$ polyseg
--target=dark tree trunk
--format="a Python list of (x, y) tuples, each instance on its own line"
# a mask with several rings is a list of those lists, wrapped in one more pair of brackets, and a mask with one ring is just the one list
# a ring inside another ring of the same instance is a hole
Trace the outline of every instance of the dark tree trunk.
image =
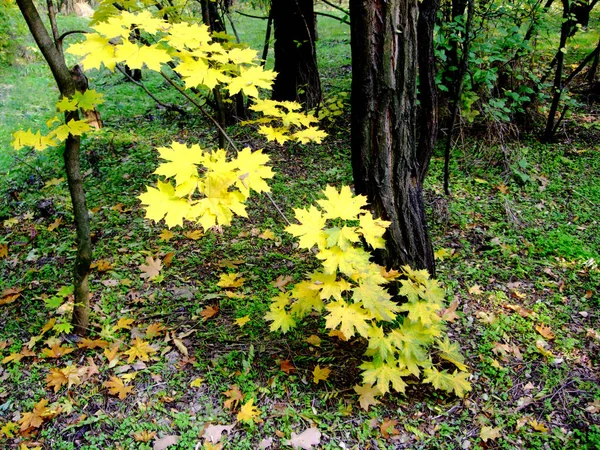
[[(65, 143), (64, 161), (73, 209), (77, 240), (77, 251), (74, 270), (74, 301), (75, 305), (72, 321), (75, 333), (83, 335), (87, 334), (90, 314), (88, 277), (92, 254), (88, 210), (86, 205), (82, 174), (80, 167), (80, 137), (69, 135)], [(73, 96), (77, 89), (77, 84), (67, 66), (63, 57), (47, 31), (32, 0), (17, 0), (18, 5), (39, 48), (50, 68), (62, 96), (69, 97)], [(79, 119), (79, 114), (76, 110), (65, 114), (66, 121)]]
[(315, 44), (316, 38), (313, 0), (272, 0), (272, 11), (275, 42), (274, 46), (275, 62), (274, 69), (278, 74), (273, 86), (272, 98), (276, 100), (297, 100), (305, 104), (308, 109), (313, 108), (319, 105), (322, 94), (317, 64)]
[[(418, 59), (418, 0), (350, 0), (353, 78), (352, 83), (352, 160), (356, 192), (367, 195), (375, 215), (392, 222), (388, 232), (386, 249), (381, 255), (382, 263), (389, 267), (406, 264), (435, 273), (434, 257), (426, 223), (422, 183), (429, 161), (432, 144), (422, 132), (420, 145), (417, 136), (417, 60), (425, 64), (434, 56), (429, 52)], [(423, 46), (429, 38), (434, 25), (430, 22)], [(427, 74), (426, 90), (430, 90), (431, 76)], [(433, 20), (429, 10), (424, 19)], [(424, 9), (437, 7), (433, 2)], [(435, 106), (434, 102), (426, 106), (427, 110)]]
[(542, 142), (549, 142), (553, 140), (555, 129), (556, 115), (563, 90), (562, 78), (563, 74), (564, 58), (564, 51), (571, 28), (569, 23), (570, 11), (570, 0), (562, 0), (563, 8), (563, 22), (561, 26), (561, 32), (559, 46), (557, 53), (555, 57), (556, 63), (556, 68), (553, 86), (553, 97), (548, 116), (544, 133), (542, 136)]

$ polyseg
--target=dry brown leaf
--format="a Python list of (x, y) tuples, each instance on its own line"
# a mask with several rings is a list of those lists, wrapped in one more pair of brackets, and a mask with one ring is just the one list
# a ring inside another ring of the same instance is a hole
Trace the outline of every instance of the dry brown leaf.
[(535, 326), (535, 330), (543, 337), (548, 340), (552, 340), (556, 337), (555, 333), (552, 331), (550, 327), (543, 324), (540, 324)]
[(398, 421), (394, 419), (393, 419), (388, 418), (384, 419), (379, 428), (382, 435), (387, 440), (390, 436), (399, 434), (399, 431), (394, 427), (397, 425)]
[(521, 317), (525, 317), (526, 318), (535, 316), (535, 312), (533, 310), (525, 308), (524, 307), (520, 305), (510, 304), (504, 304), (503, 307), (510, 310), (517, 312)]
[(310, 450), (315, 446), (317, 446), (320, 442), (321, 434), (319, 430), (315, 427), (311, 427), (299, 434), (292, 432), (291, 437), (287, 444), (292, 446), (295, 450), (299, 449)]
[(151, 339), (159, 335), (161, 331), (165, 330), (164, 329), (161, 324), (157, 323), (151, 323), (146, 329), (146, 337), (147, 339)]
[(167, 267), (171, 266), (175, 253), (173, 252), (170, 252), (166, 253), (163, 259), (163, 264)]
[(457, 308), (459, 304), (459, 299), (455, 298), (448, 307), (449, 308), (444, 309), (439, 312), (439, 316), (445, 321), (450, 322), (454, 322), (458, 317), (456, 313)]
[(19, 298), (21, 294), (20, 293), (24, 290), (21, 288), (10, 288), (3, 290), (0, 294), (0, 305), (9, 304), (13, 302), (18, 298)]
[(42, 357), (55, 358), (59, 358), (74, 351), (75, 349), (71, 347), (65, 346), (58, 343), (54, 343), (51, 347), (43, 350), (41, 354)]
[(7, 244), (0, 244), (0, 259), (5, 258), (8, 256), (8, 248)]
[(289, 276), (285, 276), (281, 275), (273, 282), (273, 286), (277, 288), (281, 291), (285, 291), (285, 286), (289, 284), (289, 283), (293, 281), (293, 277), (288, 275)]
[(153, 450), (163, 450), (169, 447), (178, 443), (180, 437), (177, 435), (168, 435), (156, 440), (155, 439), (153, 446)]
[(243, 395), (238, 386), (234, 385), (230, 385), (228, 390), (224, 392), (224, 395), (229, 398), (224, 402), (224, 408), (231, 410), (235, 409), (243, 398)]
[(216, 305), (212, 305), (207, 307), (200, 312), (200, 314), (203, 318), (204, 322), (205, 321), (211, 318), (217, 314), (220, 308)]
[(281, 370), (287, 374), (289, 374), (294, 373), (297, 369), (291, 364), (289, 360), (284, 360), (280, 361), (280, 366)]
[(230, 425), (209, 425), (205, 427), (204, 432), (202, 437), (206, 440), (211, 443), (217, 443), (221, 440), (222, 434), (225, 430), (229, 434), (236, 424), (232, 424)]
[(159, 275), (160, 271), (162, 268), (162, 264), (160, 258), (153, 259), (150, 255), (145, 258), (146, 264), (142, 264), (138, 267), (143, 273), (141, 274), (141, 278), (146, 278), (151, 280), (155, 278)]
[(80, 348), (84, 348), (91, 349), (100, 348), (104, 349), (109, 347), (109, 342), (105, 340), (99, 339), (90, 339), (84, 338), (77, 344), (79, 349)]
[(588, 403), (587, 407), (584, 409), (588, 412), (594, 414), (596, 414), (600, 412), (600, 399), (597, 399), (593, 401), (595, 402)]
[(20, 429), (22, 432), (31, 428), (39, 428), (47, 418), (53, 415), (51, 411), (48, 407), (48, 399), (42, 399), (35, 405), (33, 411), (24, 413), (20, 421)]
[(176, 346), (180, 353), (187, 357), (189, 356), (189, 353), (187, 348), (183, 343), (183, 341), (175, 337), (174, 333), (173, 332), (172, 339), (172, 340), (175, 345)]
[(535, 420), (529, 420), (528, 423), (531, 427), (533, 429), (536, 431), (544, 433), (548, 432), (548, 428), (542, 423)]
[(95, 268), (99, 272), (105, 272), (114, 268), (114, 265), (108, 261), (103, 259), (99, 259), (101, 260), (96, 261), (90, 265), (91, 269)]
[(127, 362), (130, 363), (134, 362), (136, 359), (142, 361), (149, 361), (150, 354), (155, 353), (157, 350), (151, 346), (148, 342), (136, 337), (132, 345), (124, 354), (129, 355)]
[(598, 341), (600, 341), (600, 333), (591, 328), (590, 328), (586, 330), (586, 337), (590, 337)]
[(469, 293), (475, 295), (479, 295), (483, 294), (483, 291), (480, 285), (474, 284), (476, 285), (471, 286), (468, 290)]

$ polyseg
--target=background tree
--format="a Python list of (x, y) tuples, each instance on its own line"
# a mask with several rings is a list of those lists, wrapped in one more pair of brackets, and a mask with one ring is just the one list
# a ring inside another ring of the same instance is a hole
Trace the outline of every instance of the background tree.
[[(352, 161), (356, 191), (367, 196), (376, 216), (392, 222), (387, 234), (387, 248), (382, 254), (382, 261), (389, 267), (405, 264), (435, 272), (434, 260), (431, 242), (427, 231), (422, 184), (432, 152), (431, 134), (425, 133), (417, 134), (417, 86), (418, 60), (423, 74), (432, 73), (427, 67), (434, 61), (423, 45), (420, 52), (418, 31), (419, 9), (417, 0), (350, 0), (353, 79), (352, 77)], [(432, 1), (425, 1), (423, 7), (426, 12), (420, 20), (426, 20), (430, 26), (422, 25), (419, 31), (427, 34), (421, 38), (432, 45), (433, 22), (437, 5)], [(431, 97), (436, 93), (428, 91), (429, 99), (424, 117), (435, 112), (436, 106)], [(428, 133), (436, 133), (433, 128)]]
[[(92, 255), (88, 209), (87, 209), (80, 163), (80, 137), (69, 134), (65, 142), (65, 148), (63, 157), (73, 209), (77, 240), (77, 250), (74, 267), (74, 309), (72, 323), (76, 334), (86, 334), (89, 322), (89, 292), (88, 279)], [(18, 6), (42, 54), (51, 70), (61, 95), (68, 98), (73, 96), (78, 91), (82, 92), (88, 87), (80, 70), (74, 70), (70, 71), (66, 64), (61, 46), (62, 36), (57, 36), (53, 10), (53, 1), (48, 2), (50, 20), (54, 34), (54, 40), (49, 34), (43, 23), (38, 11), (32, 0), (17, 0)], [(79, 120), (79, 111), (65, 111), (65, 124), (71, 120)]]
[(271, 9), (273, 20), (275, 42), (274, 46), (275, 62), (274, 69), (278, 74), (273, 87), (272, 98), (276, 100), (297, 100), (306, 105), (309, 109), (315, 107), (320, 103), (322, 94), (317, 64), (315, 44), (316, 38), (316, 29), (313, 0), (272, 0)]

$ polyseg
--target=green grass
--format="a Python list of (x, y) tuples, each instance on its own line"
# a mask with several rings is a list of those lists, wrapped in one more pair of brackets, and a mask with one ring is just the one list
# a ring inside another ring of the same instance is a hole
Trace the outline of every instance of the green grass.
[[(232, 226), (192, 241), (178, 227), (168, 243), (159, 237), (165, 226), (145, 220), (137, 196), (155, 180), (156, 148), (174, 139), (214, 146), (212, 126), (196, 116), (181, 117), (159, 110), (140, 89), (123, 81), (120, 75), (92, 73), (91, 84), (107, 95), (101, 110), (107, 128), (85, 137), (82, 159), (94, 244), (94, 260), (106, 259), (113, 267), (106, 271), (92, 270), (92, 338), (103, 337), (123, 318), (133, 318), (132, 328), (113, 331), (123, 351), (154, 322), (166, 329), (150, 341), (159, 349), (146, 364), (119, 370), (132, 375), (133, 392), (121, 401), (101, 385), (115, 374), (101, 349), (78, 349), (60, 359), (38, 357), (51, 330), (33, 347), (37, 356), (0, 364), (0, 427), (21, 417), (43, 398), (63, 404), (63, 413), (45, 423), (32, 439), (47, 449), (152, 448), (154, 438), (145, 443), (134, 437), (143, 431), (179, 436), (178, 449), (195, 448), (206, 426), (233, 424), (237, 411), (224, 408), (225, 392), (234, 385), (260, 408), (262, 423), (239, 424), (221, 439), (225, 449), (256, 449), (263, 438), (273, 437), (275, 449), (296, 433), (315, 425), (323, 434), (319, 448), (411, 448), (594, 449), (600, 444), (599, 415), (585, 410), (600, 397), (598, 343), (588, 330), (598, 330), (599, 241), (597, 212), (600, 201), (599, 146), (567, 143), (547, 147), (525, 141), (500, 148), (467, 144), (452, 155), (451, 197), (442, 196), (442, 158), (434, 157), (425, 189), (434, 248), (453, 250), (452, 256), (438, 260), (438, 276), (447, 289), (448, 301), (458, 301), (457, 318), (447, 327), (453, 339), (459, 340), (472, 374), (473, 391), (464, 400), (438, 392), (411, 379), (405, 395), (388, 395), (368, 411), (361, 410), (352, 386), (361, 383), (359, 368), (366, 345), (359, 339), (343, 343), (324, 334), (322, 318), (310, 317), (288, 334), (271, 333), (263, 317), (278, 289), (272, 282), (287, 275), (300, 282), (318, 263), (306, 252), (297, 251), (283, 221), (265, 197), (248, 202), (248, 219), (235, 219)], [(7, 257), (0, 259), (0, 289), (24, 288), (18, 300), (0, 307), (0, 360), (18, 351), (39, 333), (49, 317), (66, 320), (45, 302), (70, 282), (75, 242), (67, 182), (45, 183), (64, 176), (56, 151), (47, 151), (5, 167), (0, 198), (0, 244), (8, 244)], [(289, 218), (294, 209), (312, 204), (325, 184), (351, 184), (348, 119), (344, 114), (328, 128), (330, 136), (322, 145), (265, 146), (277, 174), (271, 183), (273, 197)], [(320, 66), (327, 92), (347, 91), (350, 78), (337, 79), (335, 69), (348, 64), (348, 27), (319, 17)], [(25, 94), (41, 88), (38, 99), (47, 94), (48, 105), (9, 124), (14, 110), (26, 112), (24, 99), (2, 104), (0, 128), (6, 137), (14, 125), (34, 127), (52, 114), (53, 92), (42, 88), (50, 83), (46, 76), (35, 77)], [(86, 383), (54, 392), (45, 382), (51, 368), (88, 365), (91, 357), (100, 370)], [(162, 281), (152, 282), (139, 278), (146, 256), (163, 258), (173, 252), (172, 263), (162, 269)], [(220, 274), (240, 272), (247, 280), (231, 297), (216, 285)], [(161, 78), (145, 75), (144, 82), (165, 101), (176, 102), (178, 94), (167, 90)], [(253, 45), (260, 49), (265, 21), (242, 20), (237, 29), (254, 31)], [(265, 145), (244, 127), (232, 126), (228, 131), (240, 141)], [(27, 85), (17, 68), (0, 69), (16, 91)], [(315, 365), (332, 368), (330, 379), (315, 386), (311, 379)], [(500, 427), (500, 437), (485, 443), (478, 437), (482, 426)], [(397, 434), (386, 437), (379, 428), (384, 419), (395, 419)], [(297, 370), (289, 375), (279, 368), (282, 360), (290, 360)], [(218, 315), (204, 321), (201, 312), (218, 304)], [(43, 74), (43, 65), (38, 61), (27, 65), (30, 74)], [(312, 333), (322, 338), (320, 348), (304, 341)], [(185, 358), (171, 339), (179, 337), (189, 353)], [(547, 325), (556, 337), (545, 339), (537, 328)], [(20, 444), (0, 433), (0, 447)], [(268, 228), (276, 234), (274, 240), (258, 236)], [(241, 328), (234, 321), (247, 315), (252, 320)], [(47, 229), (58, 217), (64, 220), (54, 231)], [(198, 388), (189, 385), (197, 378), (204, 379)], [(52, 208), (42, 209), (40, 201), (50, 202)], [(548, 427), (536, 430), (531, 423)]]

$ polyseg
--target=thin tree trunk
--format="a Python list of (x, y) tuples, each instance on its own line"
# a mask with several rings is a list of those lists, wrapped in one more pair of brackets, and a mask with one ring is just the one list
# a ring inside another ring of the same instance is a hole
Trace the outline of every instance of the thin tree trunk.
[(422, 183), (428, 161), (427, 155), (418, 154), (428, 145), (419, 146), (417, 142), (417, 40), (418, 0), (350, 0), (353, 78), (352, 83), (352, 161), (356, 192), (367, 196), (375, 215), (391, 222), (387, 235), (387, 248), (379, 255), (382, 263), (388, 267), (406, 264), (435, 273), (435, 267), (431, 242), (427, 232)]
[(555, 118), (556, 114), (562, 94), (562, 80), (564, 61), (564, 51), (571, 28), (568, 20), (570, 16), (570, 0), (562, 0), (563, 8), (563, 22), (561, 26), (561, 31), (559, 47), (556, 56), (556, 68), (553, 86), (553, 97), (548, 116), (544, 133), (542, 137), (542, 142), (550, 142), (553, 138), (555, 126)]
[[(77, 240), (77, 251), (74, 268), (74, 309), (72, 322), (74, 326), (74, 332), (81, 335), (87, 334), (90, 314), (88, 278), (92, 255), (88, 210), (86, 204), (80, 165), (80, 137), (69, 135), (65, 143), (64, 161), (73, 209)], [(71, 97), (76, 93), (76, 85), (62, 55), (49, 35), (32, 0), (17, 0), (18, 5), (38, 46), (49, 66), (62, 96)], [(65, 113), (65, 120), (79, 119), (78, 111)]]

